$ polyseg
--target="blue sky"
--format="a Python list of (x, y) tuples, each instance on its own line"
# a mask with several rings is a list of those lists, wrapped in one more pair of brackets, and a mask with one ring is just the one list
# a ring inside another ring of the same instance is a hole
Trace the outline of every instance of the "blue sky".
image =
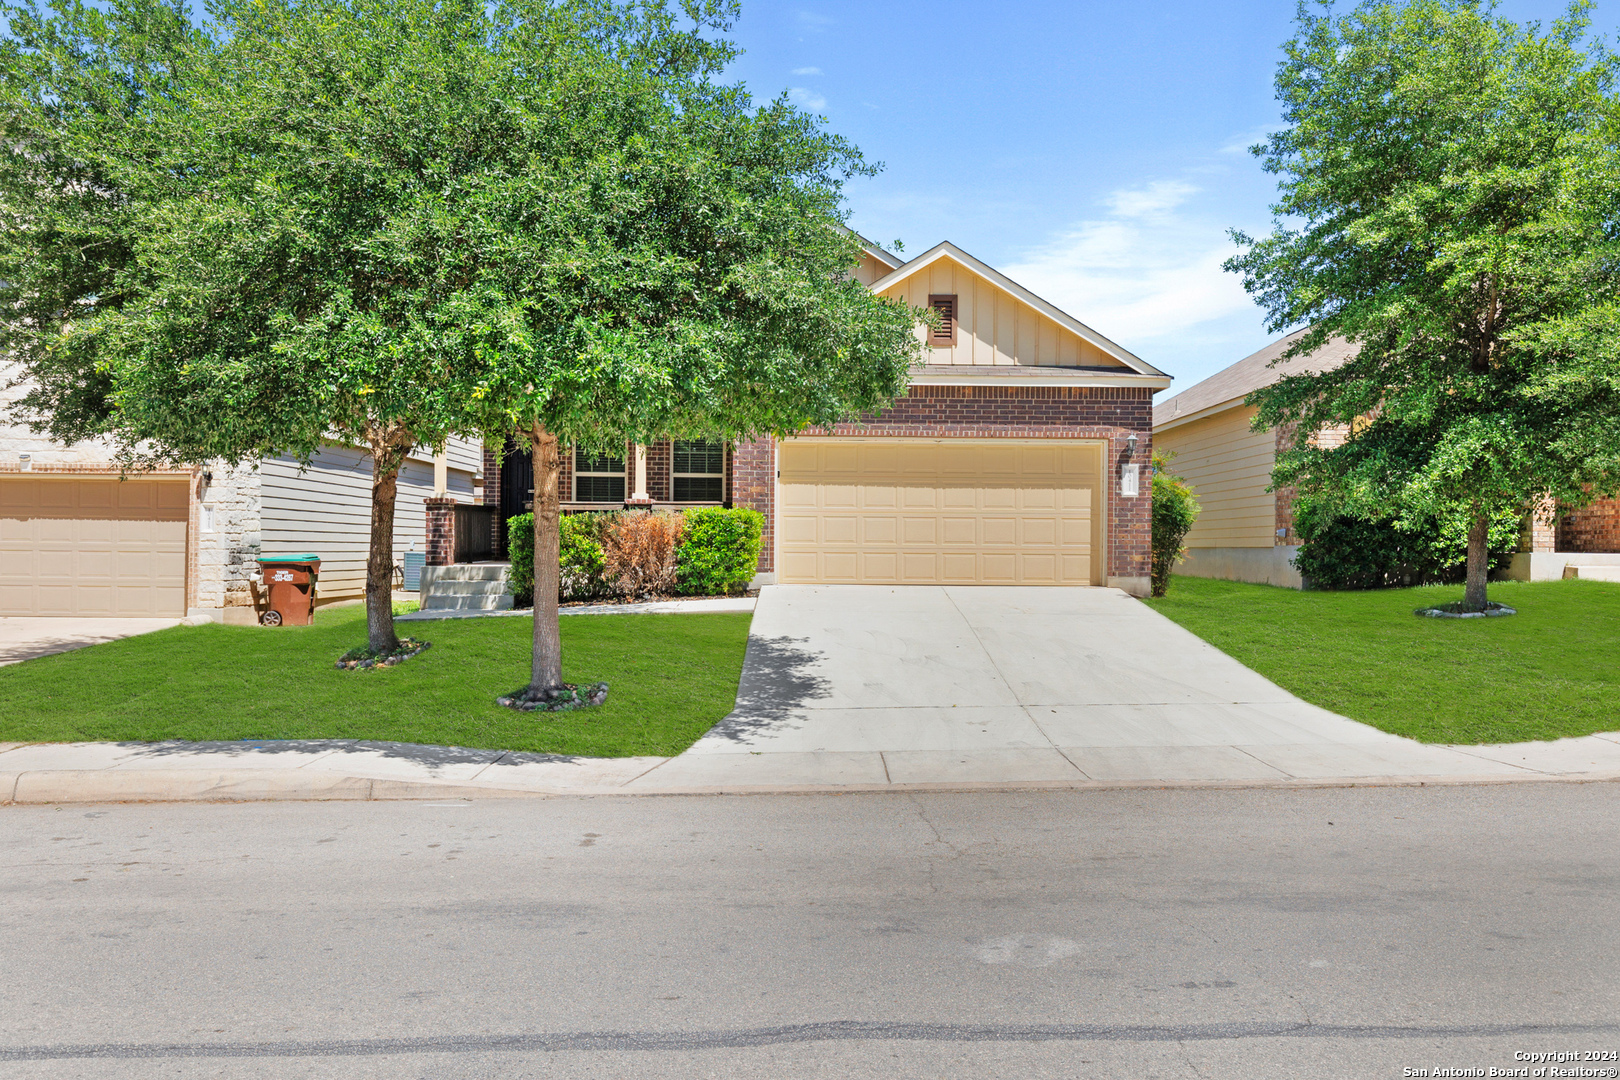
[[(855, 181), (848, 189), (852, 226), (880, 244), (901, 238), (912, 256), (947, 238), (1176, 377), (1173, 394), (1241, 358), (1272, 339), (1236, 277), (1218, 267), (1233, 250), (1225, 230), (1266, 231), (1274, 182), (1244, 149), (1278, 121), (1271, 80), (1281, 45), (1293, 32), (1291, 0), (973, 3), (956, 0), (823, 0), (801, 3), (746, 0), (734, 36), (747, 51), (732, 70), (760, 98), (786, 91), (887, 168), (875, 179)], [(1515, 0), (1498, 8), (1508, 18), (1552, 20), (1565, 10), (1562, 2)], [(1611, 0), (1597, 10), (1593, 29), (1613, 41), (1620, 0)]]

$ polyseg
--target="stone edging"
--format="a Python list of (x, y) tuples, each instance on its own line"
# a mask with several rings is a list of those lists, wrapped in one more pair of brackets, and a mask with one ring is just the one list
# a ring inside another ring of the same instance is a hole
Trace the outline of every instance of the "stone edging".
[(1432, 618), (1457, 619), (1504, 617), (1518, 614), (1516, 609), (1494, 602), (1488, 602), (1486, 610), (1475, 612), (1454, 612), (1435, 607), (1416, 609), (1413, 613), (1420, 617)]

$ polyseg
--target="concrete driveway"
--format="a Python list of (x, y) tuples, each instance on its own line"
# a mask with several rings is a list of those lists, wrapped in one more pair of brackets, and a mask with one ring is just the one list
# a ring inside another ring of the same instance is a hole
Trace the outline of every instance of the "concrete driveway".
[(0, 666), (179, 625), (179, 619), (162, 618), (0, 617)]
[(1487, 778), (1620, 770), (1620, 740), (1612, 736), (1510, 747), (1437, 747), (1395, 737), (1305, 703), (1121, 591), (1095, 588), (780, 586), (764, 589), (756, 608), (736, 711), (688, 751), (627, 785), (632, 789), (767, 785), (1205, 781), (1243, 782), (1388, 777)]

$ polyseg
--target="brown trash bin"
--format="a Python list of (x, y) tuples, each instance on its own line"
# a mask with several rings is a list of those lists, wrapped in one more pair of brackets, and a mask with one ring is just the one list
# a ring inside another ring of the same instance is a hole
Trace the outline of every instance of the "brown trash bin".
[(267, 598), (266, 609), (260, 616), (261, 625), (311, 625), (315, 592), (321, 560), (318, 556), (306, 554), (295, 556), (260, 558), (262, 581), (266, 588)]

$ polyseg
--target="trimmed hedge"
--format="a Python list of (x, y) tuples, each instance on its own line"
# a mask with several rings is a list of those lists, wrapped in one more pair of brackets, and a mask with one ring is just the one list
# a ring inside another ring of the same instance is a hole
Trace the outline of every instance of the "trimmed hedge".
[[(601, 535), (611, 514), (577, 514), (563, 516), (559, 523), (560, 600), (582, 599), (608, 594)], [(508, 518), (508, 545), (514, 601), (520, 607), (533, 604), (534, 517), (531, 512)]]
[(678, 590), (685, 595), (731, 594), (742, 592), (755, 574), (762, 545), (764, 516), (754, 509), (709, 507), (684, 512), (684, 534), (676, 555)]
[[(764, 516), (750, 508), (703, 507), (678, 514), (682, 527), (680, 543), (671, 551), (676, 592), (689, 595), (730, 594), (742, 591), (754, 576), (762, 544)], [(624, 594), (626, 585), (609, 572), (608, 548), (618, 534), (615, 525), (640, 513), (631, 511), (570, 513), (560, 518), (560, 600), (580, 600)], [(514, 595), (517, 606), (527, 606), (533, 599), (533, 513), (508, 518), (508, 546)]]
[[(1402, 530), (1391, 520), (1367, 520), (1325, 513), (1311, 502), (1303, 499), (1295, 508), (1295, 528), (1301, 540), (1301, 550), (1293, 561), (1310, 588), (1333, 590), (1356, 590), (1458, 583), (1466, 578), (1467, 530), (1465, 524), (1429, 518), (1418, 528)], [(1522, 527), (1518, 513), (1508, 512), (1493, 518), (1489, 532), (1490, 570), (1495, 571), (1505, 567), (1518, 547)]]

